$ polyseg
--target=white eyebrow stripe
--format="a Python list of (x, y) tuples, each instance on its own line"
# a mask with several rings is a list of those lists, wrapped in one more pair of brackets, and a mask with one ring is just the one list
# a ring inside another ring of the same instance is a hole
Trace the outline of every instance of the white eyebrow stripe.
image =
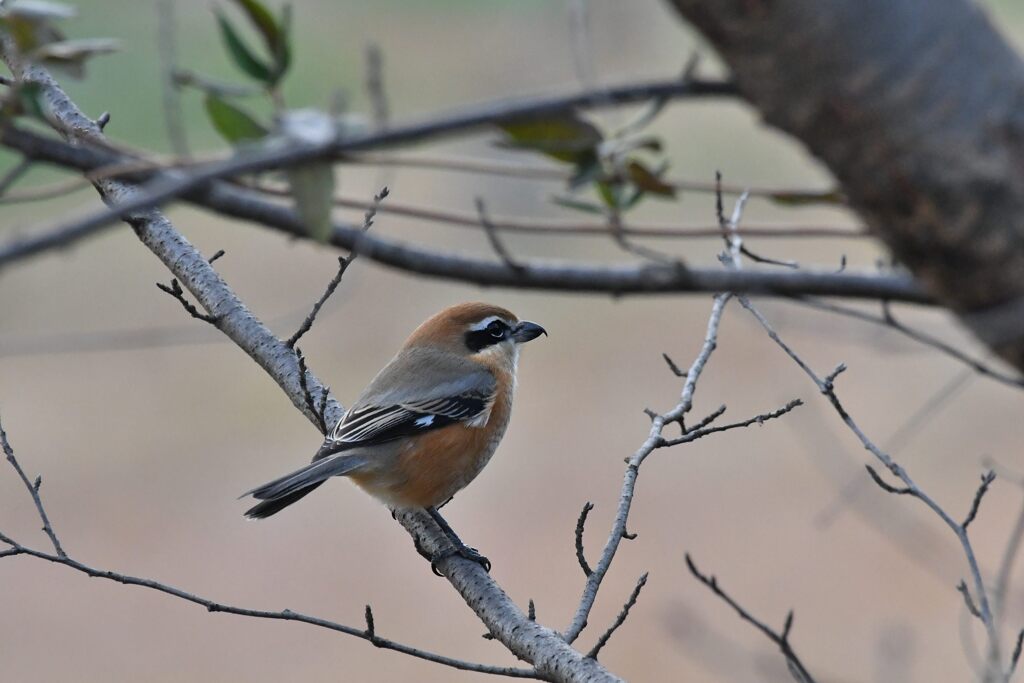
[(474, 325), (470, 327), (470, 331), (479, 331), (485, 329), (487, 326), (496, 321), (501, 321), (507, 324), (509, 323), (499, 316), (495, 315), (496, 316), (490, 316), (480, 321)]

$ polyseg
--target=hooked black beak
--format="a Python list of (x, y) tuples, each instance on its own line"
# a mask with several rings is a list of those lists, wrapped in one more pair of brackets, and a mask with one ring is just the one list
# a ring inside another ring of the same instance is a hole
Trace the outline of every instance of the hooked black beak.
[(528, 321), (521, 321), (513, 329), (511, 337), (517, 343), (524, 343), (534, 339), (542, 334), (547, 336), (546, 330), (538, 324)]

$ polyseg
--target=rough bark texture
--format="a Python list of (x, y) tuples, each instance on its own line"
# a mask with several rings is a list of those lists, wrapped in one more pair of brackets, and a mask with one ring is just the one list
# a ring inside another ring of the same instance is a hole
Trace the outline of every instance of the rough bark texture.
[(964, 0), (670, 0), (680, 13), (704, 34), (730, 66), (742, 95), (758, 108), (767, 122), (797, 137), (832, 170), (855, 209), (931, 294), (957, 313), (978, 336), (1018, 369), (1024, 369), (1024, 66), (976, 4)]

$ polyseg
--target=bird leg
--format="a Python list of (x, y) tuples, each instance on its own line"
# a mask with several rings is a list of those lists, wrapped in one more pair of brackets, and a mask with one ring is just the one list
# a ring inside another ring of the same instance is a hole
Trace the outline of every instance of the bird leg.
[(434, 506), (424, 508), (431, 517), (444, 533), (453, 547), (436, 553), (430, 558), (432, 571), (438, 576), (442, 576), (438, 569), (437, 565), (443, 560), (454, 555), (458, 555), (481, 565), (489, 573), (491, 566), (490, 561), (475, 549), (466, 545), (442, 517)]

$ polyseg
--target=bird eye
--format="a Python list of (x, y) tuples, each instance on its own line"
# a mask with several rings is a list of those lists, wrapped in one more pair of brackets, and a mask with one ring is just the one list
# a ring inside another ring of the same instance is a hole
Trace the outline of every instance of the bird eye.
[(491, 336), (495, 338), (503, 338), (505, 331), (505, 327), (502, 323), (498, 321), (494, 321), (488, 325), (486, 329)]

